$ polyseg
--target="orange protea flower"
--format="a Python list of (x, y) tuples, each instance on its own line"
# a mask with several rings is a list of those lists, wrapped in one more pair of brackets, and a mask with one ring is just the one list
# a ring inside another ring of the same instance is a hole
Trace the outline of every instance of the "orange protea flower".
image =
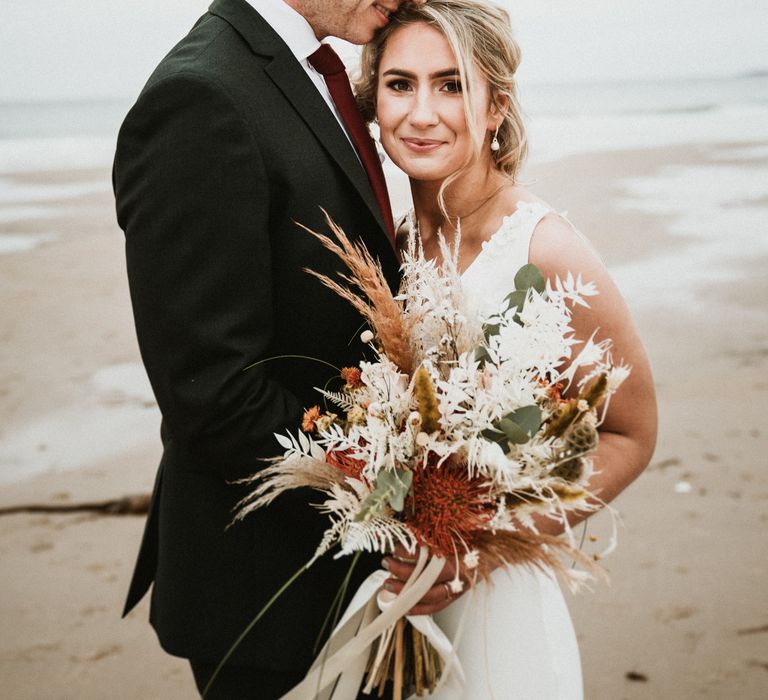
[(332, 466), (338, 469), (348, 476), (361, 480), (361, 474), (366, 462), (349, 456), (348, 451), (343, 451), (333, 451), (326, 453), (326, 462)]
[(357, 367), (346, 367), (341, 369), (341, 376), (348, 386), (352, 388), (357, 388), (363, 386), (363, 383), (361, 377), (361, 370)]
[(411, 494), (406, 501), (404, 512), (404, 520), (413, 530), (421, 541), (443, 554), (453, 554), (454, 547), (462, 541), (469, 545), (472, 541), (472, 533), (483, 528), (492, 518), (495, 511), (487, 481), (481, 477), (470, 478), (466, 465), (447, 463), (440, 467), (430, 466), (414, 470)]
[(315, 430), (317, 420), (320, 418), (321, 414), (320, 407), (316, 405), (304, 411), (301, 426), (302, 430), (309, 433)]

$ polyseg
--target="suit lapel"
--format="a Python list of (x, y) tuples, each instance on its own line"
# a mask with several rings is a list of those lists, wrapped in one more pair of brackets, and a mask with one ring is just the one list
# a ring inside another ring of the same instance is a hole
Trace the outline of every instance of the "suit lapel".
[(244, 0), (217, 0), (210, 6), (210, 12), (222, 18), (232, 25), (258, 55), (269, 56), (273, 59), (264, 70), (314, 134), (328, 154), (339, 166), (341, 170), (353, 185), (377, 221), (382, 236), (389, 240), (379, 207), (365, 171), (346, 135), (328, 106), (290, 50), (264, 19)]
[(291, 52), (287, 49), (275, 56), (272, 62), (266, 68), (266, 72), (275, 83), (307, 125), (314, 133), (329, 155), (339, 166), (352, 183), (375, 217), (382, 231), (386, 235), (380, 211), (366, 173), (347, 137), (325, 101), (312, 84), (308, 77)]

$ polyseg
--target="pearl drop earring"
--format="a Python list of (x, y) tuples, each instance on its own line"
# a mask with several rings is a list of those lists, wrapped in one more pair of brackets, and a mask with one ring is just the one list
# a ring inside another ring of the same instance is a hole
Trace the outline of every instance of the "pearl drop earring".
[(490, 147), (492, 151), (496, 152), (500, 150), (500, 145), (497, 137), (499, 128), (497, 125)]

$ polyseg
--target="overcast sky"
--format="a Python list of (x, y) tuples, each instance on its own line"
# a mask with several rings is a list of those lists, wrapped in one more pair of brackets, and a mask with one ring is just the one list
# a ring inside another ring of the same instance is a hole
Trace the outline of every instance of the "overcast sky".
[[(508, 0), (515, 28), (524, 52), (522, 81), (549, 82), (690, 76), (720, 76), (768, 68), (765, 34), (768, 23), (768, 1), (759, 0), (584, 0)], [(98, 0), (86, 3), (81, 0), (36, 0), (16, 2), (5, 2), (0, 30), (0, 101), (44, 99), (128, 97), (135, 95), (156, 63), (206, 9), (205, 0)]]

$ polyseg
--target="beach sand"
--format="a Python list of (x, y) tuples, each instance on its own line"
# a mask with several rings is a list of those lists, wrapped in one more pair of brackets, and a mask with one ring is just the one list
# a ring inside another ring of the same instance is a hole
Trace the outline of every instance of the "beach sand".
[[(586, 697), (591, 700), (717, 698), (759, 699), (768, 696), (768, 610), (765, 589), (768, 566), (763, 552), (768, 521), (767, 428), (763, 413), (768, 355), (766, 244), (758, 234), (766, 219), (768, 189), (749, 185), (764, 178), (768, 159), (765, 143), (679, 146), (576, 155), (529, 166), (524, 178), (535, 192), (560, 209), (595, 243), (627, 297), (654, 365), (662, 421), (656, 454), (648, 470), (614, 504), (622, 516), (618, 549), (603, 561), (612, 581), (568, 597), (583, 657)], [(0, 254), (1, 343), (0, 348), (0, 507), (29, 503), (68, 503), (117, 497), (150, 490), (159, 454), (158, 413), (141, 372), (126, 283), (121, 234), (114, 220), (107, 168), (0, 175), (7, 188), (0, 202), (0, 246), (31, 248)], [(147, 599), (124, 620), (119, 617), (144, 523), (141, 516), (22, 514), (0, 516), (0, 696), (11, 698), (192, 698), (196, 694), (186, 662), (163, 654), (147, 621)], [(587, 532), (607, 544), (611, 523), (604, 512), (590, 519)]]

